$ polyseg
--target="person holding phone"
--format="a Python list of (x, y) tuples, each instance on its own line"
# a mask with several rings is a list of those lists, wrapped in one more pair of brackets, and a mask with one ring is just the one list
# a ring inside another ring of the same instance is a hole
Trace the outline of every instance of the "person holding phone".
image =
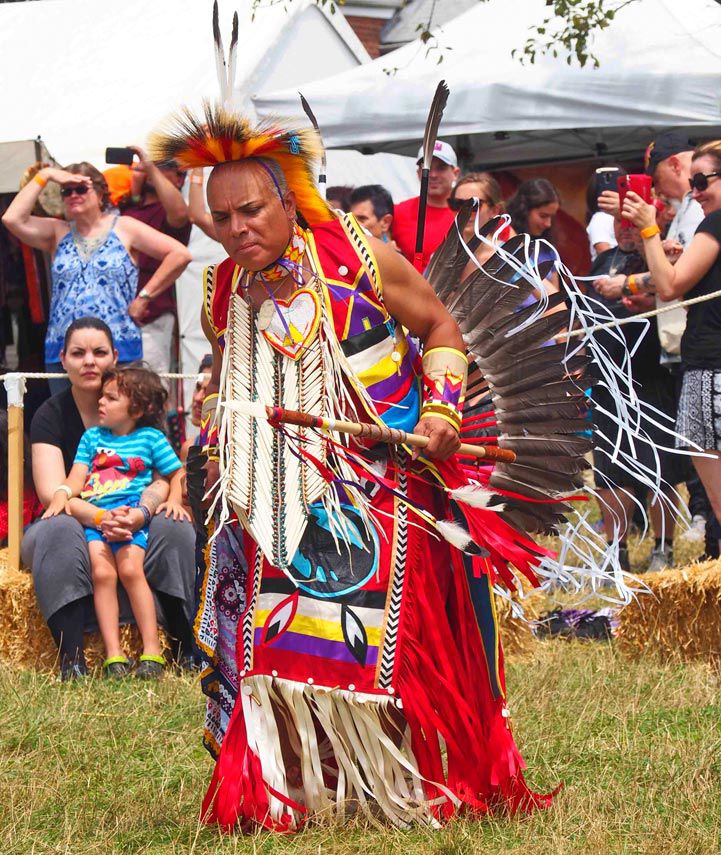
[[(664, 303), (680, 298), (689, 299), (721, 291), (721, 139), (696, 147), (691, 161), (689, 182), (693, 197), (701, 207), (705, 215), (690, 243), (674, 265), (665, 254), (656, 220), (655, 208), (630, 191), (626, 194), (621, 213), (639, 228), (644, 239), (648, 272), (627, 278), (621, 290), (624, 294), (655, 292)], [(694, 457), (693, 461), (717, 519), (721, 518), (721, 408), (721, 297), (688, 308), (686, 328), (681, 340), (681, 356), (685, 369), (682, 385), (676, 429), (681, 436), (677, 441), (679, 447), (688, 446), (688, 440), (704, 450), (709, 457)]]
[(591, 177), (587, 190), (587, 206), (590, 218), (586, 230), (589, 240), (589, 247), (592, 263), (596, 261), (597, 256), (604, 252), (617, 246), (614, 228), (614, 216), (599, 208), (599, 199), (603, 193), (609, 190), (616, 191), (616, 182), (619, 175), (625, 174), (625, 170), (617, 166), (598, 168)]
[[(138, 280), (138, 259), (141, 253), (157, 259), (160, 265), (144, 288), (151, 298), (166, 289), (185, 268), (191, 259), (189, 251), (177, 241), (136, 220), (111, 213), (107, 182), (101, 173), (89, 163), (79, 162), (62, 169), (51, 167), (42, 168), (15, 197), (1, 220), (11, 233), (30, 246), (51, 254), (52, 293), (45, 347), (45, 363), (47, 372), (62, 374), (61, 354), (65, 332), (73, 321), (84, 316), (99, 317), (111, 329), (121, 364), (144, 358), (141, 335), (134, 318), (143, 300), (136, 296)], [(66, 218), (38, 217), (32, 213), (41, 191), (50, 180), (60, 184)], [(69, 386), (66, 380), (50, 380), (51, 393), (56, 394)]]

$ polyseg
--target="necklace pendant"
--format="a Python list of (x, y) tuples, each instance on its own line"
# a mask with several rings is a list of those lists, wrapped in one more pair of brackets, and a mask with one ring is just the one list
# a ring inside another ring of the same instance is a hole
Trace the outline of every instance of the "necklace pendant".
[(258, 312), (258, 328), (262, 331), (266, 330), (270, 325), (276, 312), (275, 306), (272, 300), (268, 299), (260, 305)]

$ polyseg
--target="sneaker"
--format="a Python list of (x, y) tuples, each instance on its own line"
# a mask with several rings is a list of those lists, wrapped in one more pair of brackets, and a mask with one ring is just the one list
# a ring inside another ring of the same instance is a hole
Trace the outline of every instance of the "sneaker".
[(670, 546), (659, 546), (652, 551), (650, 563), (646, 571), (648, 573), (657, 573), (673, 566), (673, 553)]
[(165, 666), (165, 661), (164, 657), (147, 654), (140, 655), (140, 663), (134, 675), (137, 679), (146, 680), (156, 680), (161, 678), (164, 672)]
[(106, 677), (112, 679), (122, 679), (129, 676), (131, 672), (133, 663), (127, 657), (121, 656), (116, 656), (105, 660), (103, 664), (103, 670)]
[(692, 519), (688, 529), (679, 536), (684, 541), (695, 543), (704, 543), (706, 534), (706, 526), (707, 522), (705, 517), (700, 514), (695, 514)]
[(62, 682), (69, 682), (88, 677), (89, 673), (86, 665), (84, 659), (81, 661), (62, 661), (60, 667), (60, 678)]

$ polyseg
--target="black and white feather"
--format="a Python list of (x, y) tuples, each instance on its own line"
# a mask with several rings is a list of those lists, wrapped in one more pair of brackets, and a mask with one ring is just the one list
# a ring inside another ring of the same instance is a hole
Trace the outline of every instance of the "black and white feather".
[(233, 97), (235, 78), (237, 67), (238, 37), (239, 25), (237, 10), (234, 14), (230, 45), (226, 63), (226, 57), (219, 22), (218, 1), (214, 0), (212, 22), (215, 61), (220, 93), (220, 102), (228, 109), (231, 105)]

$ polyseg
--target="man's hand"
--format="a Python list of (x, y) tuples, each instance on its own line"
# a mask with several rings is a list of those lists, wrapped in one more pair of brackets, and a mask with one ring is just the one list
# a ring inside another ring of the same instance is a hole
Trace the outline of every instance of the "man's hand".
[(430, 457), (445, 460), (457, 451), (461, 444), (458, 432), (447, 422), (443, 419), (428, 417), (420, 420), (416, 426), (414, 433), (429, 437), (429, 443), (422, 452)]
[(622, 303), (627, 310), (633, 313), (641, 313), (654, 309), (656, 304), (654, 295), (647, 293), (641, 293), (622, 298)]
[(599, 210), (600, 210), (611, 215), (617, 219), (620, 217), (620, 206), (619, 202), (620, 198), (618, 192), (606, 190), (602, 192), (598, 198), (597, 203)]
[(684, 246), (676, 240), (672, 239), (667, 239), (662, 242), (662, 246), (665, 254), (670, 263), (675, 263), (683, 252), (684, 250)]
[(600, 277), (593, 282), (594, 289), (600, 294), (607, 299), (617, 299), (621, 297), (626, 278), (624, 274), (619, 274), (612, 277)]

